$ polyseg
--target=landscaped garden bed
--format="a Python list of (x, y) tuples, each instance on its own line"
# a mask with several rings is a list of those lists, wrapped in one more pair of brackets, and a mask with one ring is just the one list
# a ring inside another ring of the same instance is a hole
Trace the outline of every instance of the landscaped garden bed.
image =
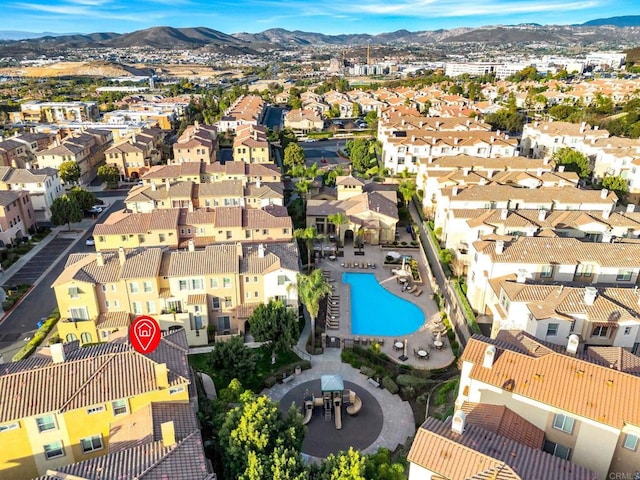
[(56, 308), (49, 316), (44, 323), (27, 343), (17, 352), (11, 360), (15, 362), (29, 357), (48, 335), (49, 333), (54, 327), (60, 318), (59, 310)]
[(6, 299), (2, 303), (2, 307), (5, 312), (9, 311), (28, 291), (32, 286), (29, 284), (20, 284), (14, 287), (9, 287), (5, 286), (4, 288), (7, 295)]

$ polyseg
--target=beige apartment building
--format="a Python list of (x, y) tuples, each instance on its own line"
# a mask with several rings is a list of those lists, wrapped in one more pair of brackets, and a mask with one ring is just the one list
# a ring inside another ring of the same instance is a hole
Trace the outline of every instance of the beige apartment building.
[(218, 130), (215, 126), (205, 125), (196, 124), (188, 126), (173, 146), (174, 158), (169, 162), (172, 164), (178, 164), (192, 162), (207, 164), (214, 164), (218, 159), (219, 149)]
[(193, 162), (188, 162), (175, 165), (159, 165), (153, 167), (141, 178), (145, 185), (149, 185), (153, 183), (157, 185), (161, 184), (166, 185), (167, 179), (171, 182), (186, 181), (191, 181), (195, 183), (215, 183), (223, 181), (240, 180), (244, 186), (250, 183), (274, 183), (281, 182), (281, 173), (275, 164), (253, 164), (236, 161), (222, 163), (216, 162), (210, 165)]
[(271, 155), (271, 151), (270, 144), (267, 138), (266, 127), (255, 125), (241, 125), (236, 130), (236, 134), (233, 144), (233, 157), (234, 161), (240, 161), (246, 163), (251, 163), (268, 164), (273, 163)]

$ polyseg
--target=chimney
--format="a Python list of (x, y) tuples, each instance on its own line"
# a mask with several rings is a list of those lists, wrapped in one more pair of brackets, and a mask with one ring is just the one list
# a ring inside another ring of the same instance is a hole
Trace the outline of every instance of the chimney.
[(490, 138), (490, 143), (494, 143), (495, 139), (494, 135), (493, 137), (492, 135)]
[(604, 232), (602, 236), (601, 243), (611, 243), (611, 242), (613, 235), (608, 231), (609, 232)]
[(157, 186), (156, 183), (152, 182), (151, 185), (151, 187), (152, 191), (156, 191), (157, 190)]
[(596, 288), (594, 287), (585, 287), (584, 292), (584, 303), (588, 306), (592, 306), (594, 303), (598, 293)]
[(263, 244), (259, 244), (258, 247), (258, 257), (260, 258), (264, 258), (265, 254), (265, 249)]
[(236, 251), (237, 255), (241, 260), (243, 257), (243, 249), (242, 244), (241, 242), (237, 242), (236, 245)]
[(123, 247), (119, 247), (118, 252), (118, 256), (120, 265), (124, 265), (124, 264), (126, 260), (126, 255)]
[(162, 441), (163, 447), (170, 447), (176, 444), (176, 440), (174, 423), (173, 421), (163, 422), (160, 426), (161, 428)]
[(560, 179), (558, 183), (558, 187), (560, 188), (564, 188), (565, 186), (565, 181), (564, 179)]
[(495, 243), (495, 253), (499, 255), (503, 253), (504, 249), (504, 241), (502, 240), (497, 240)]
[(541, 177), (543, 173), (543, 169), (542, 168), (538, 168), (537, 171), (537, 176), (540, 177)]
[(526, 283), (527, 271), (526, 269), (519, 269), (517, 272), (517, 283)]
[(454, 145), (458, 145), (459, 141), (460, 140), (456, 137), (455, 139), (454, 137)]
[(586, 128), (586, 122), (582, 122), (580, 128), (580, 133), (584, 133), (584, 132)]
[(170, 188), (170, 182), (169, 178), (166, 178), (165, 181), (165, 187), (168, 192)]
[(470, 168), (468, 167), (464, 167), (463, 170), (463, 176), (468, 176), (470, 172)]
[(441, 125), (440, 121), (436, 121), (435, 123), (435, 127), (437, 131), (439, 129)]
[(568, 338), (568, 344), (567, 342), (566, 352), (567, 354), (575, 356), (577, 353), (578, 348), (580, 343), (578, 335), (574, 334), (570, 334)]
[(259, 177), (257, 180), (256, 178), (256, 186), (258, 189), (261, 188), (261, 181)]
[(563, 173), (565, 171), (565, 167), (564, 165), (560, 165), (559, 167), (558, 165), (558, 173)]
[(466, 415), (462, 410), (457, 410), (453, 416), (451, 426), (452, 432), (457, 434), (462, 435), (464, 431), (466, 420)]
[(626, 208), (626, 213), (633, 213), (635, 210), (635, 205), (630, 203), (629, 203)]
[(548, 165), (550, 161), (550, 157), (546, 157), (548, 158), (544, 158), (543, 161), (543, 165)]
[(65, 356), (64, 347), (63, 343), (55, 343), (50, 345), (50, 350), (51, 356), (53, 363), (57, 364), (65, 362)]
[(611, 213), (610, 209), (604, 209), (602, 215), (603, 219), (609, 219)]
[(157, 387), (161, 389), (169, 387), (168, 375), (168, 371), (166, 363), (155, 363), (154, 366), (156, 379)]
[(485, 349), (483, 360), (483, 367), (488, 369), (492, 369), (495, 358), (496, 352), (496, 347), (492, 345), (487, 345)]
[(602, 189), (600, 195), (601, 199), (606, 199), (609, 193), (610, 192), (606, 189)]
[(546, 218), (546, 214), (547, 214), (546, 210), (542, 209), (538, 211), (538, 221), (544, 221)]
[(416, 140), (416, 139), (415, 135), (412, 135), (411, 137), (411, 141), (413, 144)]
[(509, 211), (507, 210), (509, 209), (501, 209), (501, 211), (500, 216), (501, 220), (506, 220), (508, 216)]
[(194, 252), (195, 250), (195, 245), (193, 239), (189, 239), (188, 244), (188, 251), (190, 252)]
[(452, 196), (457, 196), (458, 194), (458, 187), (452, 187)]
[(487, 170), (486, 174), (487, 178), (491, 179), (493, 177), (494, 171), (490, 169), (488, 170)]
[(103, 267), (104, 265), (104, 259), (103, 255), (101, 251), (98, 251), (96, 255), (96, 262), (98, 266)]

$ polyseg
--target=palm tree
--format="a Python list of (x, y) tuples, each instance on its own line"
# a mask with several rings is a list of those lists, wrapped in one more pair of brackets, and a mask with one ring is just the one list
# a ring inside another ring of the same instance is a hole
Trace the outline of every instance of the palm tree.
[(408, 207), (409, 202), (413, 197), (416, 193), (416, 184), (414, 178), (409, 178), (411, 179), (404, 180), (399, 183), (398, 190), (401, 194), (404, 200), (407, 207)]
[(348, 217), (342, 212), (338, 212), (334, 214), (329, 214), (327, 218), (329, 222), (333, 224), (336, 228), (337, 240), (337, 247), (340, 248), (341, 234), (341, 226), (347, 224), (349, 221)]
[(321, 238), (314, 227), (308, 227), (294, 230), (294, 236), (295, 238), (303, 241), (305, 245), (307, 251), (308, 267), (307, 271), (310, 272), (311, 270), (311, 260), (313, 256), (313, 247), (315, 241)]
[(305, 306), (311, 318), (311, 327), (312, 353), (315, 353), (315, 327), (319, 309), (320, 302), (324, 297), (332, 292), (331, 286), (324, 277), (321, 269), (315, 269), (307, 275), (301, 274), (297, 274), (297, 282), (298, 298)]
[(306, 198), (310, 188), (311, 184), (311, 180), (302, 178), (296, 182), (295, 187), (295, 191), (299, 193), (303, 201), (303, 206), (306, 213)]

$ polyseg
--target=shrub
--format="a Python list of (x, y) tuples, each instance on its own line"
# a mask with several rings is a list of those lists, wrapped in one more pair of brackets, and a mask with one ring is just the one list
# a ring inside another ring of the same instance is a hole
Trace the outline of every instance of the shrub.
[(421, 394), (416, 398), (416, 402), (420, 404), (426, 404), (427, 400), (427, 395), (425, 394)]
[(401, 386), (408, 387), (408, 386), (415, 387), (422, 387), (428, 384), (429, 380), (411, 375), (405, 374), (401, 374), (396, 377), (396, 383)]
[(398, 241), (394, 240), (392, 243), (393, 246), (397, 246), (398, 245)]
[(268, 376), (264, 381), (265, 388), (270, 388), (274, 386), (277, 382), (276, 378), (272, 376)]
[(302, 360), (304, 361), (297, 362), (294, 367), (294, 368), (298, 366), (302, 369), (300, 370), (306, 370), (311, 369), (311, 362), (307, 360)]
[(454, 356), (458, 357), (460, 348), (458, 342), (454, 340), (450, 342), (451, 348), (454, 355)]
[(361, 373), (371, 378), (372, 377), (376, 374), (375, 373), (374, 369), (371, 368), (366, 366), (362, 366), (360, 369), (360, 373)]
[(389, 377), (384, 377), (381, 382), (383, 387), (387, 389), (390, 393), (395, 394), (397, 394), (399, 390), (398, 385)]
[(406, 246), (407, 244), (407, 242), (405, 241), (401, 241), (403, 242), (400, 242), (402, 246)]

